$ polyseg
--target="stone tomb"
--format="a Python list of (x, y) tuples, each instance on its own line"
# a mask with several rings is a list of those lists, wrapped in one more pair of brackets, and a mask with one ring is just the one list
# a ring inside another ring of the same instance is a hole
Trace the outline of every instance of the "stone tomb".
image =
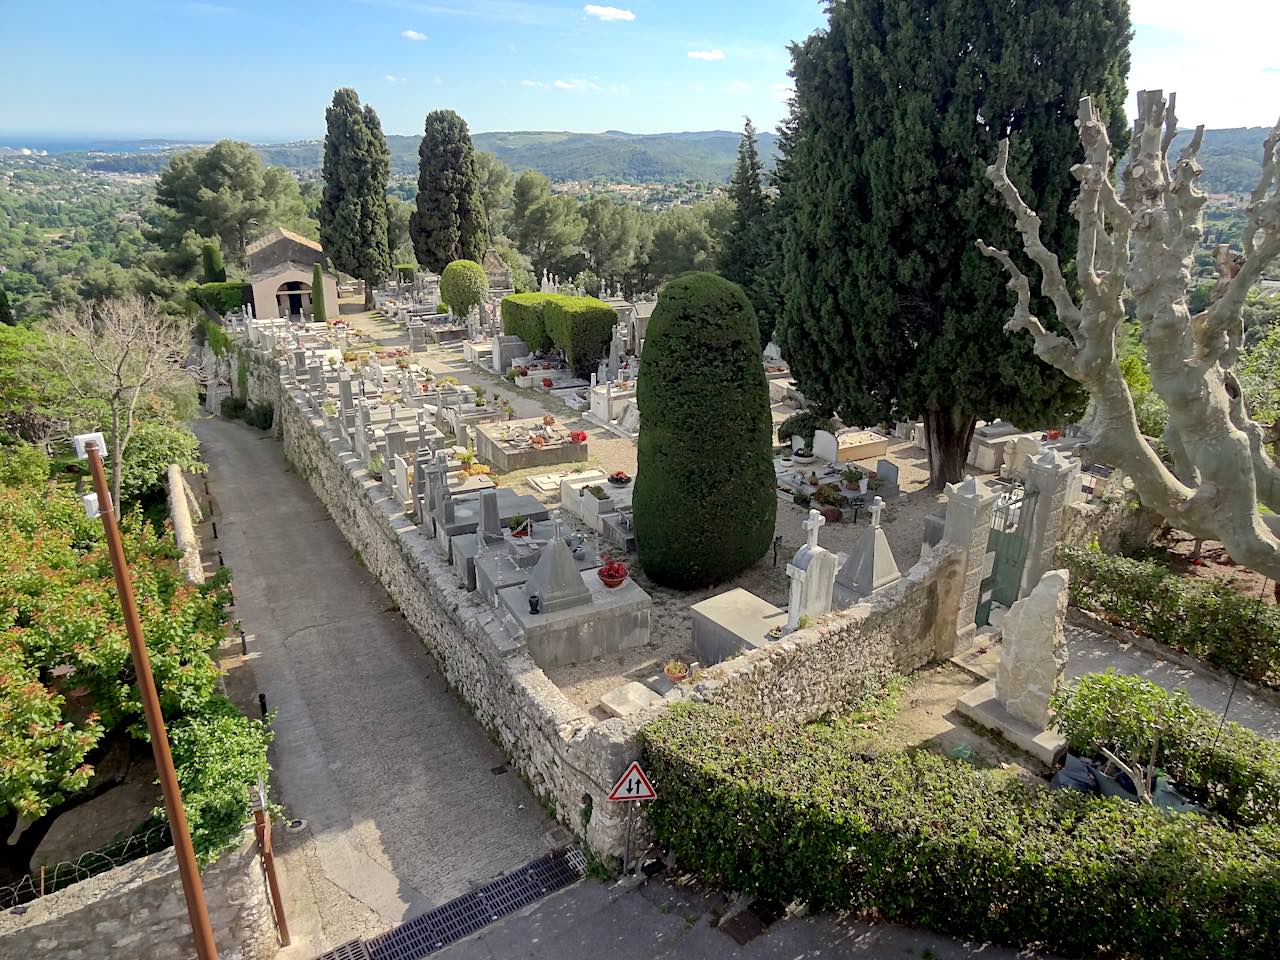
[(832, 464), (866, 460), (883, 457), (888, 453), (889, 439), (873, 431), (865, 430), (845, 430), (835, 434), (820, 430), (815, 432), (813, 444), (813, 451), (816, 456)]
[[(514, 537), (509, 533), (505, 535), (505, 548), (480, 551), (473, 560), (475, 589), (492, 605), (497, 605), (499, 592), (510, 587), (522, 585), (527, 582), (546, 544), (555, 536), (565, 537), (562, 531), (557, 531), (554, 520), (533, 524), (531, 535), (524, 537)], [(599, 567), (599, 558), (585, 543), (579, 544), (575, 541), (567, 546), (579, 571), (593, 571)]]
[(839, 554), (840, 564), (833, 591), (833, 604), (839, 608), (844, 608), (868, 597), (877, 590), (896, 582), (902, 577), (881, 525), (881, 515), (884, 505), (882, 498), (876, 496), (870, 509), (871, 524), (864, 532), (851, 554)]
[(1068, 596), (1068, 574), (1065, 569), (1047, 572), (1030, 594), (1014, 603), (1003, 619), (1001, 652), (995, 680), (983, 684), (961, 697), (957, 705), (961, 713), (980, 725), (995, 731), (1046, 765), (1054, 765), (1065, 752), (1066, 744), (1061, 735), (1048, 729), (1052, 720), (1049, 701), (1062, 682), (1066, 663), (1064, 625)]
[[(585, 462), (588, 458), (588, 443), (577, 444), (568, 438), (569, 431), (558, 424), (546, 429), (539, 417), (530, 419), (477, 425), (475, 432), (476, 453), (481, 459), (503, 473), (541, 466), (552, 466), (563, 463)], [(535, 445), (531, 440), (536, 435), (544, 438), (542, 445)]]
[(605, 587), (594, 569), (581, 572), (568, 546), (557, 530), (541, 553), (526, 583), (500, 589), (497, 593), (499, 612), (512, 634), (522, 639), (533, 661), (543, 668), (592, 660), (649, 642), (652, 599), (630, 578), (617, 588)]
[(788, 613), (740, 587), (691, 605), (693, 644), (700, 660), (708, 665), (715, 664), (768, 644), (773, 640), (769, 631), (785, 626)]

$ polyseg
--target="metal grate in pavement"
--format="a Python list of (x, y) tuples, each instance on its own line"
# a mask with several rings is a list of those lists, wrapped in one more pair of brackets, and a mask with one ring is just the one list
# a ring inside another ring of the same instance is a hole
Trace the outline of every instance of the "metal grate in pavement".
[(333, 950), (319, 956), (314, 960), (370, 960), (370, 955), (363, 940), (356, 939), (335, 947)]
[(581, 878), (586, 872), (585, 857), (575, 848), (549, 854), (368, 941), (367, 947), (370, 960), (418, 960), (489, 925), (502, 917), (533, 903)]

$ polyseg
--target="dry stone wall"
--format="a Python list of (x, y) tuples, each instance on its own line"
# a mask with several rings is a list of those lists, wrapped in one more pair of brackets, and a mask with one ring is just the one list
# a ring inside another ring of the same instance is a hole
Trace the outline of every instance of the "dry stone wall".
[(621, 859), (625, 835), (625, 805), (607, 803), (606, 796), (618, 776), (639, 753), (637, 731), (671, 701), (687, 697), (759, 710), (774, 716), (811, 717), (856, 702), (893, 672), (908, 672), (952, 652), (964, 564), (961, 552), (946, 545), (869, 601), (827, 617), (780, 644), (715, 666), (698, 684), (677, 686), (661, 704), (630, 717), (598, 721), (569, 700), (501, 627), (492, 608), (459, 584), (454, 570), (358, 460), (307, 406), (306, 395), (289, 376), (286, 364), (254, 350), (247, 399), (276, 404), (276, 428), (293, 469), (307, 481), (368, 570), (377, 577), (440, 666), (447, 681), (466, 702), (542, 801), (603, 860)]
[[(173, 848), (97, 875), (30, 903), (0, 913), (0, 958), (57, 958), (61, 960), (186, 960), (196, 956)], [(277, 953), (277, 940), (253, 831), (248, 830), (239, 845), (202, 872), (203, 887), (220, 960), (266, 960)]]

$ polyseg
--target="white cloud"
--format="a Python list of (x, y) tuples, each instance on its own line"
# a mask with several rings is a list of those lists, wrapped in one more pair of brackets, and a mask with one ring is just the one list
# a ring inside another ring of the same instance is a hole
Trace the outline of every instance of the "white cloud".
[(601, 89), (599, 85), (589, 80), (583, 79), (562, 80), (558, 79), (553, 82), (555, 88), (563, 90), (589, 90), (598, 91)]
[(610, 6), (604, 6), (593, 4), (588, 4), (583, 7), (584, 12), (589, 16), (597, 18), (603, 21), (633, 21), (637, 18), (631, 10)]
[(402, 84), (407, 82), (407, 78), (398, 76), (391, 74), (386, 74), (384, 77), (386, 81), (395, 84)]
[(725, 92), (729, 94), (747, 93), (752, 91), (751, 85), (744, 81), (736, 80), (731, 83), (725, 88)]
[(771, 85), (771, 92), (774, 98), (779, 101), (785, 103), (790, 101), (794, 96), (795, 91), (793, 83), (788, 82), (779, 82)]
[(696, 50), (688, 51), (687, 55), (690, 59), (708, 61), (720, 61), (725, 59), (725, 55), (723, 51), (719, 49), (712, 49), (710, 50)]
[(624, 84), (619, 84), (617, 85), (611, 85), (608, 89), (610, 93), (617, 95), (628, 95), (630, 91), (628, 86)]
[(401, 32), (402, 37), (411, 41), (424, 41), (428, 39), (427, 35), (416, 30), (411, 29), (407, 29)]
[(520, 85), (529, 88), (545, 89), (549, 86), (542, 81), (527, 79), (520, 80)]

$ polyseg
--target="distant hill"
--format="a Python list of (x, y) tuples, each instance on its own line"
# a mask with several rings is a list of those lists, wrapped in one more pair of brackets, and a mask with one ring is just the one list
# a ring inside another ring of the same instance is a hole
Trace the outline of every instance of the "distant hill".
[[(493, 152), (515, 170), (536, 169), (556, 181), (569, 180), (644, 183), (659, 183), (689, 180), (727, 182), (736, 159), (739, 133), (728, 131), (635, 134), (612, 130), (601, 133), (526, 131), (481, 133), (474, 136), (476, 148)], [(1212, 193), (1242, 193), (1251, 190), (1259, 177), (1262, 146), (1268, 130), (1261, 127), (1208, 130), (1198, 158), (1205, 170), (1200, 183)], [(84, 153), (62, 155), (92, 169), (156, 174), (167, 162), (168, 154), (157, 140), (111, 143), (112, 156)], [(267, 163), (283, 165), (301, 173), (318, 174), (322, 157), (321, 140), (254, 146)], [(418, 136), (388, 136), (392, 172), (409, 175), (417, 169)], [(760, 133), (760, 152), (767, 168), (777, 156), (777, 137), (771, 133)], [(1175, 142), (1175, 152), (1191, 134), (1184, 130)]]
[[(645, 183), (696, 180), (725, 183), (730, 177), (736, 157), (740, 134), (726, 131), (689, 132), (642, 135), (613, 131), (598, 134), (565, 132), (519, 131), (476, 134), (473, 139), (477, 149), (492, 152), (518, 172), (532, 168), (557, 181), (573, 180)], [(301, 171), (319, 170), (323, 150), (320, 140), (256, 147), (266, 162)], [(419, 136), (388, 136), (392, 172), (408, 174), (416, 171)], [(760, 134), (760, 149), (767, 166), (777, 153), (775, 135), (768, 133)]]

